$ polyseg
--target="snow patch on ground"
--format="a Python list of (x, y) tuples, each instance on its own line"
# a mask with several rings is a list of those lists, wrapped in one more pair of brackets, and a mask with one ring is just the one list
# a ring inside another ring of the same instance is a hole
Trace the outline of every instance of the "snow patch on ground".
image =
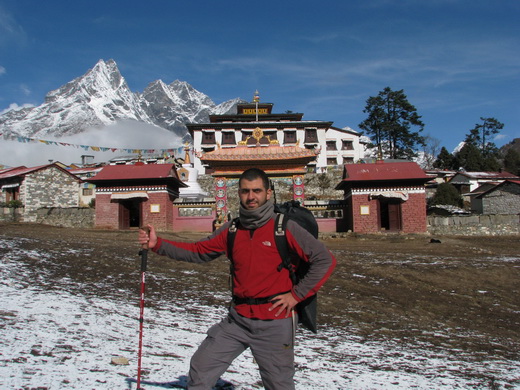
[[(139, 324), (139, 297), (125, 297), (119, 293), (111, 299), (74, 293), (77, 289), (66, 290), (74, 281), (67, 279), (34, 283), (16, 260), (24, 256), (37, 257), (43, 264), (51, 254), (38, 251), (21, 251), (13, 240), (3, 240), (0, 236), (1, 260), (0, 305), (0, 389), (136, 389)], [(427, 345), (402, 345), (390, 340), (383, 342), (367, 342), (343, 329), (329, 328), (320, 330), (317, 336), (301, 329), (297, 337), (296, 356), (297, 371), (295, 379), (297, 389), (450, 389), (491, 388), (497, 386), (520, 388), (520, 361), (470, 355), (463, 351), (434, 349)], [(205, 330), (226, 315), (225, 307), (205, 306), (193, 301), (187, 302), (180, 297), (180, 301), (167, 304), (159, 309), (145, 308), (142, 387), (171, 387), (171, 383), (187, 374), (190, 357), (205, 336)], [(255, 389), (262, 388), (258, 371), (250, 352), (246, 351), (232, 365), (223, 377), (238, 389)], [(127, 357), (130, 365), (112, 365), (112, 357)], [(448, 331), (438, 337), (449, 337)]]

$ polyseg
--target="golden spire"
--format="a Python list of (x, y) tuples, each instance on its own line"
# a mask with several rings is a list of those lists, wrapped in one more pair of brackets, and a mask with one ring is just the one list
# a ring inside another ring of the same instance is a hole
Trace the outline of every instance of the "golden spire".
[(185, 150), (184, 164), (191, 164), (190, 158), (189, 156), (189, 152), (190, 148), (189, 147), (189, 143), (187, 142), (186, 141), (185, 146), (184, 150)]

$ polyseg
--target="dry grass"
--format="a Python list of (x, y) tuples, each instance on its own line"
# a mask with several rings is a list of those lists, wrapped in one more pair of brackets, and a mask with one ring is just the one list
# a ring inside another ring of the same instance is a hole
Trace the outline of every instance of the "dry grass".
[[(518, 360), (520, 347), (520, 241), (518, 236), (496, 237), (437, 237), (442, 243), (430, 243), (430, 237), (395, 235), (360, 236), (354, 235), (346, 238), (325, 240), (326, 244), (337, 258), (338, 264), (335, 272), (319, 294), (320, 326), (335, 326), (356, 334), (368, 341), (375, 339), (390, 339), (413, 345), (418, 344), (447, 349), (463, 350), (484, 357), (490, 354)], [(133, 299), (139, 295), (139, 258), (136, 231), (109, 231), (59, 228), (32, 224), (0, 224), (0, 235), (7, 237), (31, 238), (25, 242), (26, 249), (34, 249), (34, 256), (21, 259), (21, 265), (32, 270), (35, 284), (40, 280), (55, 278), (72, 280), (66, 287), (86, 295), (113, 295)], [(165, 301), (176, 301), (189, 308), (190, 299), (196, 297), (211, 305), (226, 305), (229, 295), (228, 284), (229, 264), (225, 257), (204, 265), (185, 264), (150, 254), (147, 276), (147, 305), (159, 305)], [(192, 240), (202, 236), (198, 235), (165, 233), (165, 237), (178, 240)], [(56, 256), (42, 261), (37, 254), (39, 249), (51, 250), (56, 249)]]

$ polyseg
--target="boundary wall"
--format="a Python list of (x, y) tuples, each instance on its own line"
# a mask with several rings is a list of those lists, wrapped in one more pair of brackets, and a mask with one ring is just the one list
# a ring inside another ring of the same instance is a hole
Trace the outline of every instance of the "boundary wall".
[[(511, 235), (520, 234), (520, 215), (516, 214), (509, 215), (503, 214), (496, 214), (492, 215), (447, 216), (427, 216), (427, 232), (432, 235), (471, 235), (478, 236)], [(39, 223), (53, 226), (87, 228), (94, 228), (95, 214), (95, 209), (91, 208), (80, 208), (72, 207), (68, 208), (50, 207), (36, 210), (36, 219), (35, 223)], [(0, 208), (0, 222), (23, 222), (23, 208), (18, 209), (8, 208)], [(327, 235), (341, 235), (350, 233), (339, 233), (327, 232)]]

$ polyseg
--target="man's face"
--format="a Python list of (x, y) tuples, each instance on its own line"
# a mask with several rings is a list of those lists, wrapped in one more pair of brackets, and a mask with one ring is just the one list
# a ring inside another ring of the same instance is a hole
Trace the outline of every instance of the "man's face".
[(239, 197), (242, 204), (246, 209), (251, 210), (258, 208), (264, 204), (270, 199), (271, 195), (271, 189), (266, 189), (261, 178), (254, 179), (256, 180), (251, 181), (244, 179), (240, 180), (239, 191)]

